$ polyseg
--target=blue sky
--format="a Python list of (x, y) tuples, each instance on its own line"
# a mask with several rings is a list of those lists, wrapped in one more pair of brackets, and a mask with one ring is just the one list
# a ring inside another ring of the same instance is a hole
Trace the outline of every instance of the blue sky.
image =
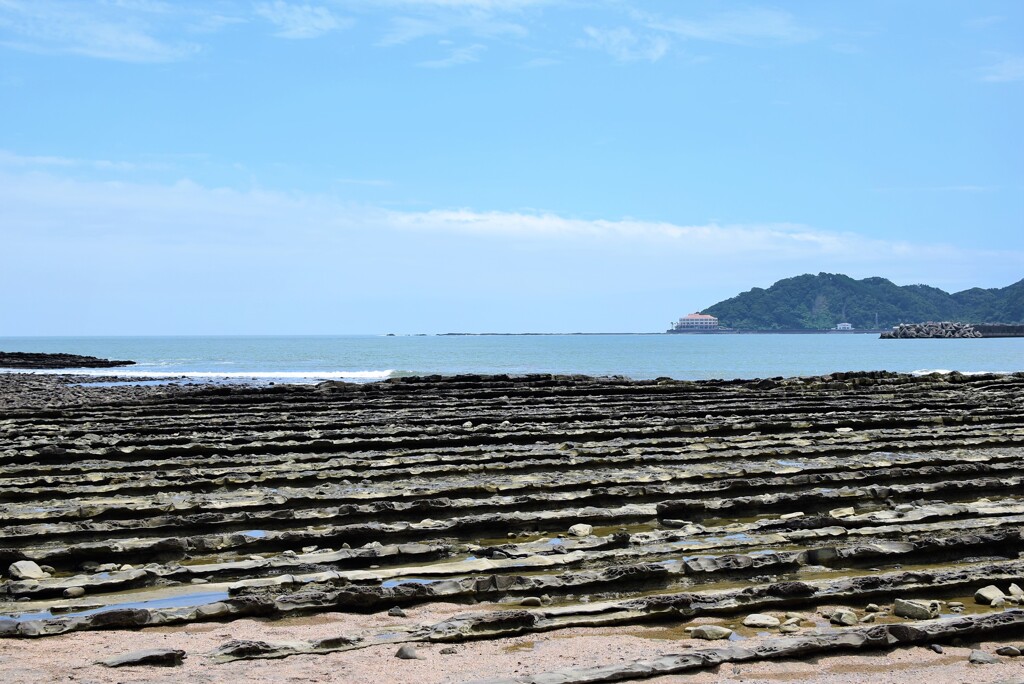
[(639, 2), (608, 0), (320, 0), (316, 1), (0, 0), (0, 335), (346, 333), (481, 331), (659, 331), (672, 320), (748, 289), (801, 273), (825, 271), (957, 289), (1006, 286), (1024, 275), (1024, 2), (822, 1), (763, 4), (702, 0)]

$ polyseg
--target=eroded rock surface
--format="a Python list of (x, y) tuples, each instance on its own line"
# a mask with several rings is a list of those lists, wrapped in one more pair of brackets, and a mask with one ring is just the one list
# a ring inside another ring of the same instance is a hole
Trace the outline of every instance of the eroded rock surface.
[[(825, 630), (829, 620), (791, 618), (827, 610), (837, 634), (857, 630), (872, 645), (935, 635), (926, 624), (1014, 615), (1024, 581), (1024, 375), (918, 376), (873, 372), (726, 382), (640, 381), (569, 376), (476, 376), (406, 378), (365, 385), (332, 382), (313, 387), (178, 386), (80, 387), (80, 377), (0, 375), (0, 568), (20, 567), (0, 580), (0, 638), (43, 637), (67, 632), (312, 614), (325, 611), (386, 611), (438, 600), (495, 607), (436, 625), (408, 625), (408, 640), (456, 642), (595, 625), (681, 623), (708, 617), (742, 632), (744, 616), (765, 615), (748, 629)], [(343, 635), (316, 644), (233, 643), (216, 657), (271, 657), (363, 647), (373, 635)], [(847, 648), (826, 632), (812, 649)]]

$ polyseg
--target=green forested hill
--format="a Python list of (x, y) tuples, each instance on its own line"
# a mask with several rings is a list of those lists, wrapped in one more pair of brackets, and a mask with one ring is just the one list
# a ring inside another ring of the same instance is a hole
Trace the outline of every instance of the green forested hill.
[(925, 285), (898, 286), (886, 279), (877, 277), (858, 280), (839, 274), (820, 273), (816, 275), (807, 274), (779, 281), (767, 289), (755, 288), (707, 308), (703, 312), (718, 317), (721, 325), (737, 329), (829, 329), (845, 321), (860, 329), (877, 327), (886, 328), (900, 323), (951, 320), (973, 323), (1024, 323), (1024, 279), (1005, 288), (991, 289), (974, 288), (953, 294)]

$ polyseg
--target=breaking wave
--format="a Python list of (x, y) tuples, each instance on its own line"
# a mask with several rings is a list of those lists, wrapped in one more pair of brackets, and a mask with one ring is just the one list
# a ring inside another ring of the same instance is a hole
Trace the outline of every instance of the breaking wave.
[(227, 380), (241, 381), (250, 380), (262, 381), (315, 382), (335, 380), (371, 382), (387, 379), (397, 372), (390, 369), (384, 370), (328, 371), (321, 370), (291, 371), (158, 371), (137, 369), (130, 367), (97, 369), (65, 369), (23, 370), (15, 371), (31, 374), (57, 374), (87, 377), (120, 377), (160, 379)]

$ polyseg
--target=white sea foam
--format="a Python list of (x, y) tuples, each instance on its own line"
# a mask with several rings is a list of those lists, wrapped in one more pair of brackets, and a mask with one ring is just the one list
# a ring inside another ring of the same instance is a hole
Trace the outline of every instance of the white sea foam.
[(989, 374), (1004, 375), (1009, 375), (1013, 373), (1012, 371), (958, 371), (947, 369), (920, 369), (912, 371), (910, 374), (916, 376), (921, 376), (933, 374), (949, 374), (954, 372), (958, 372), (962, 375), (970, 376), (971, 375), (985, 375)]
[(59, 374), (89, 377), (123, 377), (163, 379), (220, 379), (243, 380), (249, 379), (266, 380), (314, 381), (331, 380), (356, 380), (369, 381), (386, 379), (394, 374), (395, 370), (327, 371), (233, 371), (227, 372), (205, 371), (159, 371), (136, 369), (131, 366), (105, 369), (20, 369), (10, 372), (18, 372), (30, 374)]

